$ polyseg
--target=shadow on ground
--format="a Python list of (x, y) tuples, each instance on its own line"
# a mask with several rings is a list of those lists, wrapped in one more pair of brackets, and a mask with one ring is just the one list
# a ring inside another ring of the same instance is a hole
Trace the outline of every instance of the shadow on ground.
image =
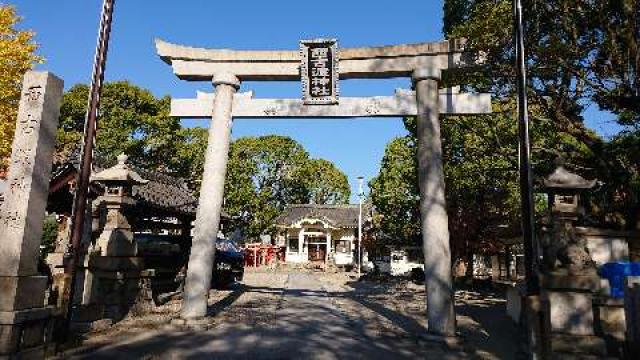
[(216, 326), (209, 331), (193, 332), (159, 327), (135, 334), (111, 338), (93, 347), (87, 347), (67, 357), (78, 359), (342, 359), (413, 359), (420, 358), (447, 359), (480, 358), (510, 359), (510, 346), (499, 346), (501, 342), (510, 342), (509, 333), (513, 331), (504, 325), (498, 314), (506, 319), (503, 303), (476, 305), (472, 299), (459, 301), (458, 315), (471, 320), (461, 322), (461, 332), (476, 348), (470, 353), (448, 350), (420, 340), (426, 328), (412, 317), (390, 308), (372, 298), (368, 298), (362, 288), (368, 284), (352, 283), (350, 291), (326, 289), (310, 274), (291, 274), (286, 284), (271, 287), (242, 285), (234, 287), (228, 295), (210, 307), (209, 313), (216, 321)]

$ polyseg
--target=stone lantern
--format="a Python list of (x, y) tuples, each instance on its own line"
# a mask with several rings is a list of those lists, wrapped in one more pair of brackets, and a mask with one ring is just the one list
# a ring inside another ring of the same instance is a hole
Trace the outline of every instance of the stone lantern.
[(95, 250), (100, 252), (100, 256), (136, 256), (137, 251), (130, 225), (125, 214), (126, 209), (135, 206), (135, 201), (132, 197), (132, 191), (133, 185), (139, 185), (148, 183), (148, 180), (144, 180), (135, 172), (130, 169), (126, 162), (128, 157), (123, 154), (117, 157), (118, 164), (110, 168), (100, 172), (92, 176), (91, 181), (100, 184), (105, 187), (105, 192), (97, 201), (103, 205), (106, 212), (106, 221), (103, 230), (96, 243)]
[(571, 172), (566, 169), (562, 160), (557, 160), (557, 167), (554, 172), (544, 179), (544, 185), (549, 195), (549, 199), (552, 215), (558, 218), (576, 221), (580, 209), (579, 198), (579, 194), (584, 191), (591, 189), (596, 185), (597, 180), (587, 180), (577, 174)]
[(544, 245), (545, 251), (545, 272), (554, 272), (565, 271), (571, 274), (584, 274), (585, 270), (596, 270), (588, 252), (585, 241), (576, 235), (575, 224), (582, 209), (580, 203), (580, 194), (584, 191), (591, 189), (596, 185), (596, 180), (587, 180), (577, 174), (571, 172), (566, 169), (562, 160), (557, 160), (557, 167), (553, 173), (543, 180), (544, 186), (548, 194), (551, 222), (550, 236)]
[(88, 321), (100, 319), (109, 319), (116, 321), (124, 318), (134, 304), (140, 291), (143, 263), (142, 258), (137, 256), (137, 248), (131, 226), (127, 218), (127, 213), (136, 203), (132, 196), (132, 189), (134, 185), (145, 185), (148, 181), (143, 179), (127, 165), (127, 155), (119, 155), (117, 165), (93, 175), (91, 181), (104, 187), (104, 194), (97, 199), (99, 206), (100, 216), (104, 222), (104, 227), (90, 253), (87, 264), (89, 272), (88, 277), (85, 281), (85, 291), (89, 293), (86, 301), (97, 311)]
[(541, 293), (545, 311), (545, 333), (549, 335), (548, 350), (556, 356), (567, 353), (577, 357), (589, 355), (601, 356), (606, 354), (606, 347), (603, 339), (595, 335), (594, 324), (593, 295), (599, 288), (600, 282), (595, 265), (588, 250), (586, 239), (576, 233), (576, 222), (582, 210), (580, 204), (580, 194), (596, 186), (596, 180), (587, 180), (580, 176), (567, 170), (562, 161), (558, 161), (556, 170), (543, 181), (548, 194), (551, 219), (549, 226), (544, 232), (542, 239), (544, 258), (541, 279)]

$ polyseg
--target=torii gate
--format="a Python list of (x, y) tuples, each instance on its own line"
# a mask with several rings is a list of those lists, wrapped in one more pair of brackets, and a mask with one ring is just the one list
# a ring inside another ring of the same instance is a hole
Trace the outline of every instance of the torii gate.
[[(428, 327), (429, 333), (440, 337), (455, 336), (456, 327), (452, 281), (448, 221), (446, 210), (439, 114), (475, 114), (491, 112), (491, 99), (489, 94), (459, 94), (452, 91), (441, 93), (438, 89), (442, 71), (463, 65), (464, 41), (449, 41), (380, 47), (341, 49), (338, 53), (336, 40), (319, 39), (301, 42), (300, 50), (284, 51), (243, 51), (186, 47), (156, 40), (157, 52), (162, 59), (173, 67), (174, 72), (180, 79), (190, 81), (212, 81), (216, 94), (199, 93), (196, 99), (178, 99), (172, 101), (171, 116), (185, 118), (211, 118), (200, 199), (181, 312), (182, 319), (191, 320), (205, 317), (215, 249), (213, 240), (218, 234), (233, 117), (246, 118), (292, 117), (307, 118), (394, 117), (417, 116), (417, 123), (421, 226), (425, 261)], [(395, 96), (359, 98), (338, 98), (338, 79), (369, 78), (390, 78), (411, 76), (415, 90), (397, 90)], [(252, 92), (237, 94), (241, 81), (283, 81), (302, 81), (304, 99), (254, 99)]]

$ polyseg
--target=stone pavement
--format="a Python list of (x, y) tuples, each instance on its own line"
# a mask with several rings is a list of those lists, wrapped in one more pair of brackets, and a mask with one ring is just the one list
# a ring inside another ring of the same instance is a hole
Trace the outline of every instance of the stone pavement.
[(318, 359), (413, 359), (419, 358), (452, 359), (476, 358), (458, 351), (446, 351), (439, 346), (419, 340), (419, 335), (423, 329), (422, 324), (373, 301), (354, 297), (354, 291), (330, 275), (294, 271), (287, 273), (248, 273), (244, 283), (209, 308), (215, 324), (209, 331), (189, 332), (176, 330), (163, 325), (143, 331), (131, 332), (94, 337), (85, 343), (84, 348), (68, 354), (64, 358), (83, 359)]

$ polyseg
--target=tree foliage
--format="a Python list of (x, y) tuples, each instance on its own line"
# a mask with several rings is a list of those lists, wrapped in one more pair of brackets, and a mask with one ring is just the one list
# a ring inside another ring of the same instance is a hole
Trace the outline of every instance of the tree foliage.
[[(133, 85), (126, 81), (120, 81), (105, 84), (101, 98), (100, 111), (96, 143), (96, 151), (105, 162), (111, 162), (121, 153), (126, 153), (132, 163), (152, 169), (162, 169), (170, 171), (175, 164), (179, 162), (175, 148), (181, 140), (181, 128), (179, 119), (169, 117), (169, 105), (170, 101), (168, 97), (157, 99), (147, 90)], [(85, 85), (76, 85), (65, 93), (62, 105), (58, 141), (58, 153), (66, 154), (77, 145), (83, 130), (89, 88)]]
[(350, 195), (349, 185), (346, 176), (331, 163), (325, 160), (310, 159), (308, 154), (300, 144), (288, 137), (271, 135), (269, 136), (240, 138), (231, 144), (228, 172), (225, 187), (225, 210), (233, 217), (232, 228), (242, 230), (249, 238), (254, 238), (264, 233), (271, 233), (274, 229), (274, 219), (290, 204), (322, 203), (346, 203)]
[[(615, 112), (621, 125), (639, 122), (640, 82), (637, 77), (640, 66), (640, 55), (638, 44), (640, 37), (640, 6), (636, 0), (603, 1), (577, 0), (533, 0), (525, 2), (525, 28), (530, 97), (546, 116), (558, 122), (565, 131), (576, 133), (583, 131), (581, 116), (586, 104), (594, 100), (601, 108)], [(512, 0), (446, 0), (445, 5), (445, 32), (448, 37), (468, 38), (470, 47), (486, 56), (487, 62), (471, 72), (464, 72), (464, 76), (480, 89), (490, 90), (500, 95), (512, 95), (514, 80), (514, 59), (512, 15)]]
[(387, 146), (383, 157), (379, 174), (369, 183), (371, 200), (376, 209), (373, 220), (376, 227), (389, 241), (408, 244), (419, 244), (420, 228), (417, 170), (416, 141), (415, 136), (407, 136), (393, 139)]
[(349, 202), (350, 192), (349, 183), (346, 175), (331, 162), (324, 159), (308, 159), (292, 176), (300, 182), (301, 198), (305, 203), (320, 204), (346, 204)]
[(13, 6), (0, 4), (0, 166), (6, 167), (5, 161), (10, 156), (12, 142), (14, 134), (23, 76), (26, 71), (32, 69), (33, 65), (44, 60), (35, 53), (38, 47), (33, 39), (35, 34), (31, 31), (25, 31), (17, 29), (17, 25), (21, 20)]
[(185, 179), (191, 189), (195, 191), (199, 190), (201, 182), (201, 177), (204, 167), (204, 155), (206, 151), (208, 140), (208, 129), (196, 127), (192, 128), (183, 128), (179, 130), (178, 135), (179, 141), (175, 143), (175, 155), (178, 160), (173, 165), (171, 171), (176, 175)]
[[(533, 126), (542, 119), (549, 120), (548, 132), (559, 135), (562, 141), (552, 150), (566, 158), (575, 171), (586, 177), (597, 178), (604, 183), (591, 198), (590, 221), (599, 225), (622, 228), (632, 226), (637, 212), (638, 189), (634, 184), (640, 165), (634, 145), (639, 122), (640, 84), (638, 77), (640, 58), (638, 43), (640, 36), (640, 3), (633, 0), (608, 1), (570, 0), (533, 0), (525, 2), (525, 36), (529, 81), (527, 85), (533, 116), (531, 120)], [(448, 80), (455, 83), (468, 84), (469, 88), (493, 93), (499, 102), (510, 102), (514, 97), (514, 61), (512, 0), (446, 0), (445, 5), (445, 33), (450, 38), (468, 38), (469, 47), (486, 58), (484, 64), (457, 72)], [(628, 128), (608, 143), (585, 127), (583, 115), (586, 107), (593, 104), (616, 114), (618, 123)], [(538, 178), (547, 175), (550, 166), (537, 162), (534, 166), (534, 173)], [(546, 147), (538, 140), (533, 140), (534, 150)]]
[(55, 250), (59, 229), (59, 225), (56, 218), (55, 214), (45, 217), (43, 225), (43, 232), (41, 242), (41, 250), (40, 254), (41, 258), (46, 259), (47, 255)]
[[(470, 116), (448, 116), (442, 118), (443, 155), (446, 189), (446, 196), (452, 251), (455, 258), (465, 258), (470, 253), (494, 252), (502, 248), (504, 241), (519, 235), (520, 204), (518, 181), (518, 152), (517, 123), (514, 117), (514, 104), (496, 102), (493, 114)], [(404, 123), (410, 135), (395, 139), (387, 145), (379, 175), (371, 181), (371, 200), (376, 209), (374, 224), (388, 242), (405, 245), (419, 245), (421, 241), (419, 209), (419, 192), (417, 176), (416, 137), (416, 118), (407, 118)], [(553, 160), (558, 156), (569, 158), (575, 163), (587, 163), (594, 155), (590, 148), (576, 138), (557, 130), (551, 120), (542, 117), (534, 111), (534, 120), (531, 132), (533, 141), (536, 145), (533, 150), (533, 160), (537, 170), (546, 174), (552, 170)], [(537, 211), (543, 211), (546, 204), (542, 196), (537, 196)]]
[[(604, 109), (616, 113), (620, 124), (630, 126), (638, 123), (638, 38), (638, 1), (614, 1), (534, 0), (526, 2), (526, 34), (533, 164), (536, 183), (553, 170), (553, 160), (560, 156), (566, 159), (574, 170), (589, 178), (598, 178), (606, 183), (590, 195), (591, 211), (586, 220), (599, 225), (625, 226), (637, 211), (640, 155), (638, 151), (639, 137), (631, 130), (606, 143), (582, 123), (585, 107), (594, 102)], [(443, 150), (447, 206), (454, 258), (464, 258), (468, 252), (494, 251), (500, 247), (500, 240), (519, 235), (518, 146), (514, 99), (515, 91), (512, 4), (511, 0), (445, 0), (444, 33), (451, 38), (466, 38), (470, 48), (486, 59), (479, 65), (447, 74), (444, 86), (463, 84), (466, 89), (493, 93), (495, 101), (493, 114), (478, 116), (450, 116), (442, 119)], [(420, 238), (414, 119), (406, 119), (405, 124), (411, 135), (393, 140), (387, 147), (379, 176), (371, 182), (373, 204), (378, 212), (374, 222), (385, 236), (398, 242), (416, 244)], [(536, 207), (539, 212), (546, 207), (541, 197), (537, 197)]]

